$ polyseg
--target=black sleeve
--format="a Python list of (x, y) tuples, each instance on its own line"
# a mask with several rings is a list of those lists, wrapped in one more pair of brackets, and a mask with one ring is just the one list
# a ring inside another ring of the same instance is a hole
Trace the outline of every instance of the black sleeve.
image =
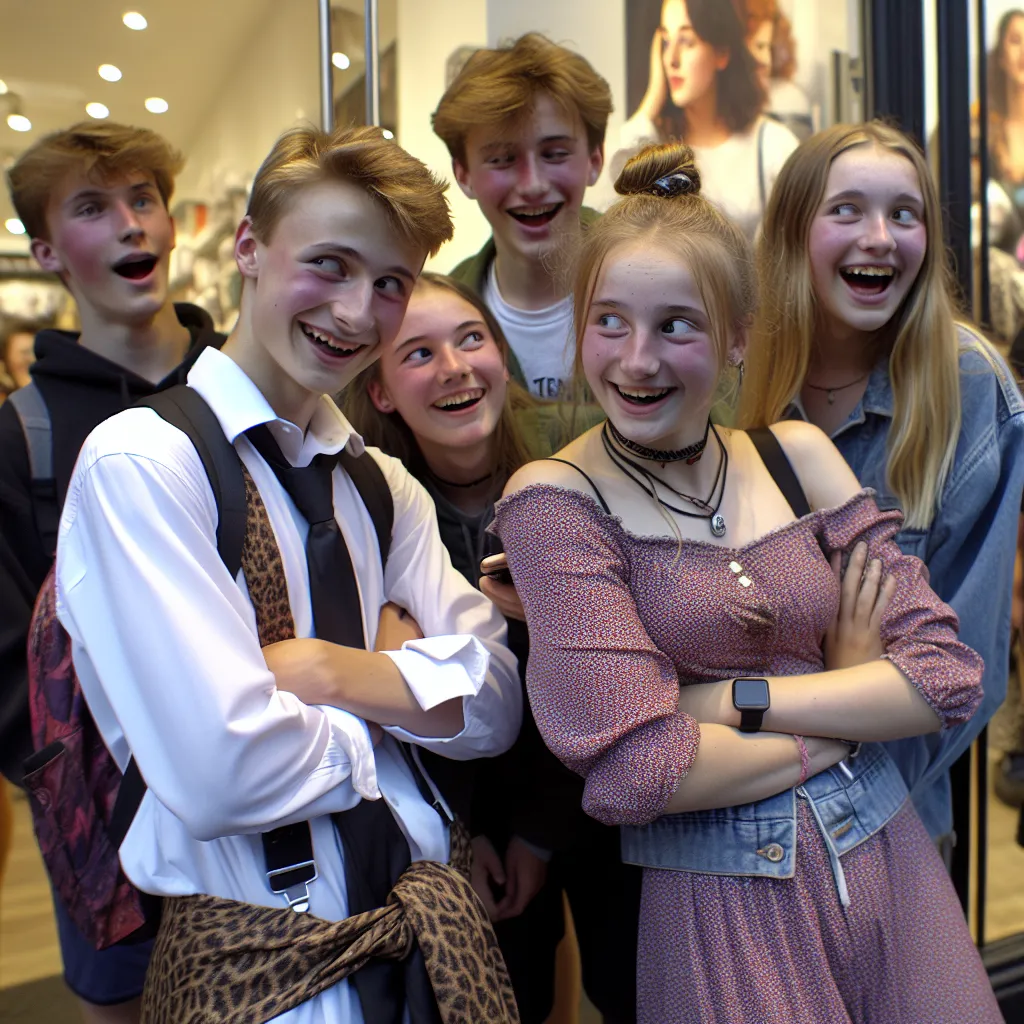
[(13, 408), (6, 403), (0, 407), (0, 773), (16, 784), (21, 784), (23, 760), (31, 751), (26, 652), (27, 635), (36, 595), (51, 565), (35, 527), (32, 510), (28, 459), (21, 427)]
[[(502, 847), (513, 834), (539, 847), (553, 852), (563, 849), (572, 842), (582, 816), (583, 780), (561, 764), (546, 747), (535, 723), (524, 688), (524, 713), (520, 734), (512, 748), (500, 756), (480, 761), (474, 787), (471, 830), (474, 835), (483, 834), (497, 840)], [(525, 671), (528, 654), (528, 643), (525, 624), (509, 620), (509, 646), (519, 659), (521, 676)]]

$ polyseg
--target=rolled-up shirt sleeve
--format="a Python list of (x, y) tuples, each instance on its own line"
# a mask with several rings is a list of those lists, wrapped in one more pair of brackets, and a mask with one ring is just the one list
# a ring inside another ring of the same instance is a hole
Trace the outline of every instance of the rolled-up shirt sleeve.
[(410, 612), (427, 639), (406, 642), (400, 652), (386, 652), (395, 663), (420, 706), (425, 710), (447, 700), (463, 698), (464, 729), (452, 737), (422, 737), (395, 726), (384, 730), (397, 738), (456, 760), (497, 755), (509, 749), (517, 737), (522, 719), (522, 695), (516, 659), (507, 646), (507, 626), (500, 612), (455, 569), (441, 539), (432, 502), (426, 491), (397, 461), (371, 448), (370, 452), (384, 471), (395, 502), (394, 540), (384, 578), (385, 598)]
[(357, 781), (367, 796), (377, 795), (372, 746), (364, 723), (343, 711), (307, 706), (290, 693), (278, 690), (259, 647), (251, 604), (218, 555), (215, 539), (217, 511), (209, 483), (188, 439), (166, 425), (164, 457), (105, 451), (123, 443), (124, 430), (108, 436), (105, 424), (87, 442), (72, 484), (61, 527), (56, 570), (58, 616), (72, 638), (75, 665), (86, 701), (121, 769), (133, 755), (151, 792), (200, 840), (257, 831), (350, 808), (361, 798), (352, 784), (353, 763), (358, 763)]

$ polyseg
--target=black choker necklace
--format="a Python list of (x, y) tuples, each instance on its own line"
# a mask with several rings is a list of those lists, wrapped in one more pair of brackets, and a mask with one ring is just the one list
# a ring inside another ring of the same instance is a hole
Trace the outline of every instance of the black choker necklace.
[(620, 446), (635, 455), (646, 460), (664, 463), (681, 461), (685, 460), (688, 464), (692, 464), (700, 460), (707, 443), (711, 422), (709, 417), (705, 429), (705, 433), (702, 439), (681, 449), (675, 450), (660, 450), (647, 447), (625, 437), (621, 433), (610, 420), (606, 421), (612, 436)]
[[(601, 434), (604, 447), (613, 464), (636, 485), (664, 508), (688, 518), (702, 518), (708, 520), (712, 534), (716, 537), (722, 537), (726, 531), (726, 522), (719, 510), (725, 493), (728, 467), (728, 452), (713, 424), (709, 424), (718, 444), (721, 454), (715, 478), (707, 499), (702, 499), (679, 490), (653, 474), (649, 470), (628, 458), (615, 448), (609, 428), (611, 423), (607, 420)], [(697, 512), (687, 511), (667, 502), (658, 495), (656, 485), (662, 486), (701, 511)]]
[(478, 486), (494, 476), (495, 471), (492, 471), (477, 479), (467, 482), (454, 482), (442, 478), (428, 468), (427, 472), (434, 481), (445, 486), (453, 488), (462, 488), (466, 489)]

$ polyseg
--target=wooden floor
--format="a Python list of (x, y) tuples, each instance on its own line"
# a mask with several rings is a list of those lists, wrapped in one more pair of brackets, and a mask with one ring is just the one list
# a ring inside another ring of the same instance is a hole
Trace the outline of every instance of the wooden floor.
[(0, 895), (0, 987), (10, 987), (41, 978), (61, 974), (61, 963), (52, 909), (52, 898), (40, 855), (34, 839), (27, 802), (19, 792), (14, 799), (14, 830), (11, 850)]

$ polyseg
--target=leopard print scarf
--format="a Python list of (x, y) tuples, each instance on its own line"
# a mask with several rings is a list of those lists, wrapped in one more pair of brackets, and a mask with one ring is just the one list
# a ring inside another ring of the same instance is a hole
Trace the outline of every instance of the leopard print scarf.
[[(268, 908), (202, 895), (167, 900), (143, 995), (142, 1024), (261, 1024), (307, 1001), (354, 972), (372, 957), (403, 959), (419, 943), (443, 1024), (519, 1024), (519, 1015), (505, 965), (487, 914), (463, 872), (433, 861), (416, 861), (401, 875), (383, 908), (333, 923), (283, 908)], [(453, 856), (464, 870), (468, 867), (468, 835), (458, 824), (453, 829)]]
[[(333, 923), (285, 908), (271, 908), (204, 895), (166, 899), (143, 994), (142, 1024), (262, 1024), (306, 1002), (358, 970), (372, 957), (404, 959), (418, 943), (443, 1024), (518, 1024), (519, 1016), (507, 969), (486, 911), (469, 883), (471, 851), (467, 830), (457, 821), (452, 825), (450, 865), (429, 861), (416, 861), (400, 876), (383, 907)], [(254, 608), (261, 646), (295, 636), (281, 557), (263, 501), (246, 471), (247, 521), (242, 567)]]

